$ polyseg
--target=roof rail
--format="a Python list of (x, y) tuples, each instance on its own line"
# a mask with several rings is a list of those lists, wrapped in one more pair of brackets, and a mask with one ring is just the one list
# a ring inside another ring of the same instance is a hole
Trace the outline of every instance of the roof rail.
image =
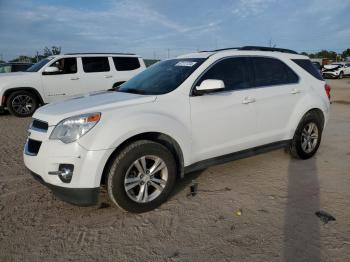
[(63, 55), (90, 55), (88, 54), (94, 55), (96, 54), (101, 55), (99, 54), (104, 55), (110, 54), (115, 55), (137, 55), (133, 53), (113, 53), (101, 52), (103, 53), (99, 52), (82, 52), (78, 53), (67, 53)]
[(285, 53), (298, 54), (296, 51), (288, 49), (280, 48), (269, 47), (257, 46), (243, 46), (245, 47), (241, 47), (240, 50), (248, 50), (265, 51), (273, 51)]
[(258, 51), (272, 51), (285, 53), (298, 54), (296, 51), (288, 49), (280, 48), (267, 47), (259, 46), (245, 46), (241, 47), (235, 47), (218, 49), (210, 51), (199, 51), (202, 52), (216, 52), (228, 50), (241, 50)]

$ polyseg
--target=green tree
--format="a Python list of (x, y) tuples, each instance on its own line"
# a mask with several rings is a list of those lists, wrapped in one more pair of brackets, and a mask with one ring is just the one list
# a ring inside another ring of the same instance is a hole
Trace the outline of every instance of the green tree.
[(347, 49), (343, 51), (341, 56), (342, 56), (343, 59), (347, 59), (345, 58), (350, 57), (350, 48), (347, 48)]
[(59, 55), (61, 52), (61, 47), (56, 46), (52, 46), (51, 49), (47, 47), (44, 48), (44, 51), (43, 56), (46, 57), (54, 55)]

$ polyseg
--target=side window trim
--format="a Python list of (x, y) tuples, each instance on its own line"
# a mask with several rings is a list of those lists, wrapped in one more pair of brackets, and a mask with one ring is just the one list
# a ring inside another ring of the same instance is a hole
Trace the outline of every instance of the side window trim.
[[(190, 90), (190, 98), (191, 96), (195, 96), (194, 94), (194, 90), (197, 85), (197, 84), (205, 74), (208, 71), (218, 63), (222, 61), (227, 59), (238, 58), (245, 58), (247, 59), (247, 63), (251, 63), (249, 57), (250, 59), (250, 56), (244, 55), (239, 55), (235, 56), (230, 56), (219, 58), (221, 59), (216, 60), (205, 69), (196, 79), (193, 83)], [(252, 87), (252, 80), (253, 72), (250, 66), (249, 67), (249, 72), (248, 74), (250, 87), (249, 88), (245, 88), (234, 90), (224, 90), (216, 92), (214, 93), (216, 94), (221, 93), (234, 92), (238, 92), (244, 90), (251, 89)]]

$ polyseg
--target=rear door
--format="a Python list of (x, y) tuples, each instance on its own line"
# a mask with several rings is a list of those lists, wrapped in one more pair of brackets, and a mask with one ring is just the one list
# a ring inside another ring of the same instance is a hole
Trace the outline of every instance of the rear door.
[(256, 100), (255, 104), (257, 112), (257, 128), (258, 132), (257, 141), (261, 145), (283, 140), (288, 133), (288, 123), (293, 111), (299, 100), (303, 95), (305, 91), (302, 85), (299, 84), (299, 77), (292, 69), (279, 59), (270, 57), (252, 57), (250, 58), (253, 70), (254, 71), (252, 95)]
[(346, 63), (348, 64), (345, 64), (345, 73), (346, 75), (350, 75), (350, 63)]
[(113, 78), (114, 72), (110, 65), (109, 57), (105, 56), (86, 56), (82, 57), (81, 56), (82, 73), (80, 81), (81, 83), (82, 93), (87, 93), (97, 91), (107, 90), (113, 87)]
[(254, 135), (256, 131), (256, 112), (254, 102), (251, 98), (250, 77), (250, 70), (247, 58), (243, 57), (232, 57), (223, 59), (212, 66), (196, 81), (195, 86), (199, 86), (203, 80), (210, 79), (222, 80), (226, 88), (222, 91), (210, 93), (199, 96), (190, 96), (193, 151), (194, 161), (198, 161), (246, 149), (254, 146)]

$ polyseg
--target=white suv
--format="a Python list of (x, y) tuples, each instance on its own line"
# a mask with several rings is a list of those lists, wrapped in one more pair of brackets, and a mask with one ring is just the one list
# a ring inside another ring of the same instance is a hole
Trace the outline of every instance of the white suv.
[(0, 111), (6, 108), (14, 115), (21, 117), (31, 116), (39, 105), (63, 100), (70, 97), (95, 91), (106, 90), (113, 88), (128, 80), (143, 70), (145, 66), (143, 59), (133, 54), (109, 53), (72, 53), (69, 54), (53, 56), (46, 58), (30, 67), (26, 72), (22, 72), (6, 74), (0, 74)]
[(105, 183), (110, 199), (119, 207), (132, 212), (144, 212), (159, 206), (169, 196), (177, 177), (181, 177), (186, 173), (216, 164), (282, 147), (289, 147), (293, 156), (306, 159), (314, 155), (320, 144), (323, 129), (328, 119), (330, 105), (329, 101), (330, 89), (308, 58), (285, 49), (254, 47), (237, 48), (194, 53), (157, 63), (120, 86), (119, 90), (87, 96), (45, 106), (37, 110), (29, 130), (30, 134), (24, 149), (24, 162), (34, 176), (50, 188), (60, 198), (73, 204), (88, 205), (97, 203), (100, 186)]
[(329, 65), (324, 65), (322, 69), (322, 73), (324, 77), (329, 78), (336, 78), (341, 79), (345, 76), (349, 76), (350, 74), (350, 62), (336, 62), (338, 63), (333, 63)]

